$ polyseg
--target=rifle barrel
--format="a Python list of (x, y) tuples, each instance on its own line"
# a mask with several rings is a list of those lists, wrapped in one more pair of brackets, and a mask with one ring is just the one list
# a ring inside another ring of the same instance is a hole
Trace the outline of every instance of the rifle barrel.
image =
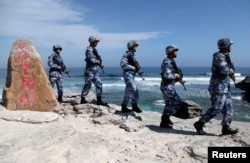
[(185, 86), (185, 84), (183, 84), (184, 90), (186, 91), (187, 90)]
[(70, 78), (72, 77), (69, 75), (69, 71), (65, 71), (67, 72), (63, 72)]
[(143, 76), (141, 74), (140, 77), (143, 79), (141, 80), (145, 80)]

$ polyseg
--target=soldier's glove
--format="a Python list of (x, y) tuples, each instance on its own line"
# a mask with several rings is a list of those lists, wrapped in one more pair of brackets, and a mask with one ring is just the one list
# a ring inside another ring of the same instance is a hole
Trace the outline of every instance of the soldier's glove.
[(230, 68), (230, 77), (235, 83), (236, 77), (235, 79), (235, 74), (234, 70)]

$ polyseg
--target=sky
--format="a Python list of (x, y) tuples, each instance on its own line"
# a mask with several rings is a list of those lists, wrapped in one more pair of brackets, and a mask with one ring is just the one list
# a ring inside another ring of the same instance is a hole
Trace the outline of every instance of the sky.
[(201, 66), (210, 67), (213, 53), (217, 51), (217, 42), (219, 38), (228, 37), (234, 41), (231, 54), (231, 59), (234, 63), (235, 67), (249, 67), (250, 43), (250, 0), (94, 0), (0, 0), (0, 68), (6, 68), (11, 49), (14, 42), (19, 39), (26, 39), (32, 42), (39, 54), (45, 67), (48, 67), (47, 62), (48, 56), (53, 53), (52, 48), (54, 44), (60, 44), (63, 48), (61, 55), (67, 67), (85, 67), (85, 52), (86, 48), (89, 44), (88, 39), (90, 35), (95, 35), (100, 38), (100, 42), (97, 47), (98, 51), (102, 58), (105, 67), (119, 67), (121, 58), (127, 49), (127, 42), (131, 40), (136, 40), (139, 44), (136, 54), (136, 58), (142, 67), (159, 67), (163, 59), (166, 57), (165, 50), (167, 46), (173, 44), (180, 48), (176, 60), (179, 67), (197, 67)]

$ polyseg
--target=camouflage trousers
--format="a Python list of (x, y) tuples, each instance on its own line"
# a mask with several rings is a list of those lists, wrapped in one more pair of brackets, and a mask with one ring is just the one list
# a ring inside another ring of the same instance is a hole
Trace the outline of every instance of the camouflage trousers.
[(180, 98), (175, 89), (174, 86), (170, 85), (167, 85), (161, 84), (161, 88), (160, 86), (161, 91), (163, 94), (165, 105), (164, 109), (162, 113), (162, 115), (167, 115), (169, 116), (175, 114), (178, 110), (179, 109), (180, 109), (182, 102), (181, 98)]
[(124, 72), (123, 75), (124, 81), (126, 85), (125, 90), (125, 92), (123, 100), (122, 105), (128, 105), (129, 101), (132, 100), (132, 103), (135, 104), (138, 102), (139, 98), (139, 91), (136, 85), (133, 75), (128, 72)]
[(211, 94), (211, 108), (209, 108), (206, 112), (199, 120), (205, 123), (209, 121), (219, 113), (221, 112), (223, 115), (223, 119), (221, 123), (221, 125), (230, 125), (233, 117), (233, 109), (232, 104), (231, 95), (230, 93), (227, 93), (223, 94)]
[(56, 84), (58, 93), (58, 96), (63, 96), (63, 77), (61, 73), (57, 71), (53, 71), (49, 73), (49, 76), (50, 82), (53, 88), (54, 88), (55, 83)]
[(85, 82), (84, 86), (82, 90), (81, 96), (84, 97), (86, 97), (89, 92), (91, 88), (92, 84), (93, 83), (96, 89), (96, 96), (102, 96), (102, 84), (98, 71), (97, 73), (89, 72), (85, 72)]

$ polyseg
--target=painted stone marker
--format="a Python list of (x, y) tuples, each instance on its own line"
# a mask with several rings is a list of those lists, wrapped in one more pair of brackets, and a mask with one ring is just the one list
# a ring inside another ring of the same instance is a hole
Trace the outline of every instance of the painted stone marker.
[(57, 102), (55, 94), (53, 88), (52, 88), (47, 75), (41, 59), (39, 54), (35, 48), (30, 41), (26, 40), (20, 40), (15, 41), (11, 50), (8, 62), (7, 74), (5, 86), (3, 89), (2, 97), (3, 103), (6, 108), (10, 110), (21, 110), (44, 111), (52, 111), (57, 106)]

